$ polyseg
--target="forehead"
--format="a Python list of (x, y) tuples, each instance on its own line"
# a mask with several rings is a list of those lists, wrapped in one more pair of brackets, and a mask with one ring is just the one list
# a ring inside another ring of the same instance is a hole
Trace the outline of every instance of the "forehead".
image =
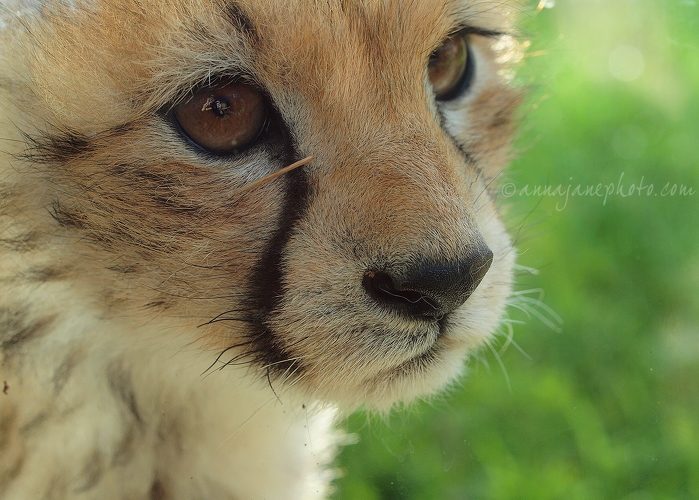
[(504, 2), (444, 0), (287, 0), (282, 1), (258, 0), (237, 0), (226, 3), (227, 11), (244, 17), (250, 29), (257, 30), (262, 34), (270, 35), (286, 33), (306, 36), (301, 38), (307, 41), (312, 37), (321, 42), (331, 43), (342, 37), (364, 36), (363, 41), (371, 44), (373, 37), (379, 37), (385, 43), (392, 43), (395, 47), (414, 46), (416, 41), (427, 39), (441, 39), (450, 30), (460, 26), (471, 26), (486, 29), (501, 29), (506, 21), (504, 14)]
[(508, 1), (470, 0), (283, 0), (235, 0), (224, 2), (227, 6), (253, 16), (258, 19), (270, 21), (276, 19), (286, 25), (292, 24), (294, 20), (306, 18), (321, 18), (330, 23), (343, 23), (348, 20), (356, 22), (362, 21), (374, 24), (378, 27), (399, 27), (419, 30), (421, 26), (433, 24), (442, 17), (451, 17), (463, 22), (476, 21), (490, 28), (495, 27), (489, 24), (502, 22), (502, 12)]
[(315, 1), (309, 0), (275, 1), (243, 0), (226, 4), (226, 12), (231, 16), (241, 32), (249, 37), (252, 42), (251, 46), (276, 55), (285, 54), (315, 58), (322, 58), (327, 52), (339, 59), (356, 49), (361, 49), (367, 56), (380, 59), (390, 56), (415, 57), (425, 56), (448, 34), (462, 27), (469, 27), (486, 30), (502, 30), (506, 21), (501, 4), (497, 10), (493, 2), (474, 1), (470, 2), (439, 0), (337, 0)]
[[(461, 28), (489, 31), (509, 31), (510, 17), (506, 2), (438, 0), (252, 0), (218, 1), (184, 0), (175, 7), (158, 2), (152, 12), (160, 12), (157, 18), (166, 20), (165, 25), (159, 26), (156, 18), (153, 29), (161, 40), (166, 40), (164, 52), (177, 51), (177, 63), (169, 66), (186, 65), (178, 70), (196, 83), (214, 74), (237, 73), (249, 74), (266, 85), (313, 90), (333, 89), (333, 79), (337, 87), (343, 87), (348, 77), (359, 82), (364, 78), (374, 82), (381, 74), (398, 84), (402, 75), (411, 81), (419, 81), (429, 55), (447, 35)], [(155, 73), (169, 74), (168, 68), (155, 62)], [(160, 57), (159, 61), (169, 64), (169, 59)]]
[(320, 57), (330, 51), (335, 57), (342, 58), (343, 50), (350, 51), (354, 48), (360, 48), (370, 56), (380, 58), (387, 56), (424, 56), (451, 32), (466, 27), (488, 31), (507, 30), (507, 14), (503, 2), (439, 0), (286, 0), (282, 1), (239, 0), (225, 4), (224, 12), (231, 17), (236, 28), (252, 42), (251, 47), (274, 53)]

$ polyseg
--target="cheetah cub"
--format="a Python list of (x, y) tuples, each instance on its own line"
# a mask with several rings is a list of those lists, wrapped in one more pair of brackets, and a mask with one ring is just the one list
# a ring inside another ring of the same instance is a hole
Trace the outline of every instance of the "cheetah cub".
[(488, 341), (501, 317), (511, 287), (513, 251), (493, 200), (497, 179), (508, 159), (508, 143), (518, 95), (508, 87), (506, 62), (513, 49), (510, 6), (497, 0), (4, 0), (0, 6), (0, 426), (0, 496), (4, 499), (314, 499), (328, 496), (337, 439), (332, 420), (363, 405), (378, 412), (441, 390), (460, 375), (468, 353)]

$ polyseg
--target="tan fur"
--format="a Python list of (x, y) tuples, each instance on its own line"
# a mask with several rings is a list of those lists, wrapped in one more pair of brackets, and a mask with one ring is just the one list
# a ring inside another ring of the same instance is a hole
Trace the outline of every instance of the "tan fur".
[[(519, 97), (503, 83), (493, 38), (470, 36), (478, 72), (471, 91), (457, 101), (436, 105), (425, 76), (428, 55), (460, 25), (510, 32), (511, 11), (503, 2), (427, 0), (239, 0), (233, 5), (220, 0), (90, 0), (71, 2), (8, 0), (0, 9), (0, 372), (5, 391), (0, 396), (0, 497), (5, 498), (320, 498), (326, 496), (336, 438), (331, 426), (333, 414), (365, 404), (379, 410), (442, 390), (460, 374), (467, 354), (487, 341), (500, 320), (510, 288), (513, 253), (493, 200), (494, 184), (507, 161), (512, 116)], [(246, 74), (267, 92), (292, 135), (297, 159), (272, 150), (216, 159), (191, 149), (164, 117), (166, 111), (212, 77), (231, 78)], [(466, 303), (451, 314), (444, 331), (381, 310), (362, 287), (364, 271), (380, 262), (403, 267), (416, 259), (454, 261), (483, 242), (494, 252), (491, 269)], [(235, 190), (310, 154), (316, 159), (291, 173), (231, 197)], [(260, 268), (261, 262), (277, 262), (280, 296), (273, 300), (256, 287), (257, 277), (277, 272)], [(287, 192), (302, 180), (309, 196), (301, 214), (288, 213)], [(280, 237), (280, 256), (261, 260)], [(277, 234), (284, 220), (291, 220), (289, 234)], [(272, 300), (271, 310), (256, 306)]]

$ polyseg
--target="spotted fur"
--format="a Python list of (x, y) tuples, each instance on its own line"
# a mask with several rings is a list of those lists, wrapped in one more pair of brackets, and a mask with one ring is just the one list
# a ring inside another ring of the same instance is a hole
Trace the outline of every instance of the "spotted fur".
[[(328, 494), (337, 435), (331, 424), (336, 413), (353, 411), (361, 403), (379, 411), (440, 391), (460, 375), (467, 354), (487, 342), (500, 319), (510, 289), (513, 252), (494, 201), (495, 183), (506, 163), (517, 93), (509, 88), (503, 63), (512, 47), (512, 8), (502, 1), (438, 0), (5, 0), (0, 6), (0, 375), (0, 497), (7, 499), (73, 498), (194, 499), (323, 498)], [(265, 91), (277, 115), (268, 138), (242, 154), (224, 157), (202, 153), (182, 138), (168, 112), (201, 84), (225, 78), (244, 78)], [(491, 268), (464, 304), (430, 322), (399, 314), (374, 299), (362, 281), (377, 272), (400, 274), (432, 262), (457, 263), (486, 244), (493, 254)], [(436, 104), (425, 75), (428, 56), (448, 35), (468, 26), (476, 70), (472, 89), (455, 101)], [(311, 154), (314, 161), (242, 193), (239, 188)]]

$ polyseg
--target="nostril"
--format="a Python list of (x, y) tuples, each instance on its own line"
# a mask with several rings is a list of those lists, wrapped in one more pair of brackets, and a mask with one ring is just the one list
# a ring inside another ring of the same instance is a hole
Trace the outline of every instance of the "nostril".
[(388, 273), (379, 271), (366, 271), (363, 280), (363, 285), (368, 294), (377, 302), (394, 309), (413, 315), (432, 317), (440, 316), (439, 311), (439, 306), (429, 297), (420, 291), (412, 290), (401, 290), (395, 284), (393, 279)]
[(486, 274), (492, 262), (493, 254), (489, 248), (483, 246), (474, 249), (461, 260), (449, 263), (439, 262), (425, 262), (417, 266), (412, 266), (403, 272), (396, 273), (374, 270), (369, 270), (364, 273), (363, 286), (373, 300), (388, 309), (415, 317), (419, 317), (431, 320), (438, 319), (460, 307), (476, 289)]

